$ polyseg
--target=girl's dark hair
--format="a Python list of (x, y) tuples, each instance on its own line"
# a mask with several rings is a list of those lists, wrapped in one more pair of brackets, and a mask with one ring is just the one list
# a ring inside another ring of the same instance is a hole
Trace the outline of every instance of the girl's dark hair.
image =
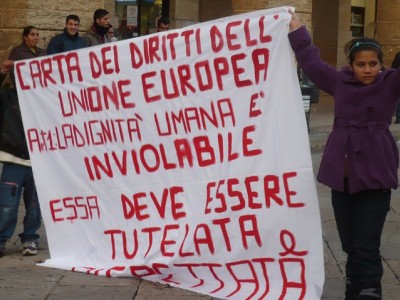
[(377, 40), (369, 38), (364, 37), (360, 38), (356, 38), (350, 41), (346, 44), (344, 50), (346, 55), (347, 55), (350, 65), (354, 62), (355, 58), (355, 54), (361, 51), (367, 50), (376, 52), (380, 63), (383, 63), (383, 54), (380, 43)]
[(39, 29), (34, 26), (28, 26), (24, 28), (23, 31), (23, 36), (25, 37), (29, 35), (29, 33), (33, 30), (31, 29), (35, 29), (37, 30)]

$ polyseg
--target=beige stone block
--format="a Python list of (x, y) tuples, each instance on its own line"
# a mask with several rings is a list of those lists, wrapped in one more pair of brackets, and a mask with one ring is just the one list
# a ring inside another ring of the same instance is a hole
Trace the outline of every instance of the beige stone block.
[[(104, 1), (78, 1), (74, 0), (76, 1), (66, 1), (62, 2), (60, 1), (56, 2), (55, 7), (56, 10), (63, 10), (69, 12), (87, 12), (91, 14), (92, 17), (94, 12), (97, 9), (101, 8), (105, 8), (104, 5)], [(107, 10), (111, 13), (111, 12), (108, 8)]]
[(395, 1), (391, 0), (379, 0), (378, 7), (378, 9), (399, 9), (400, 7), (400, 1), (396, 0)]
[(27, 26), (27, 18), (26, 11), (24, 10), (6, 9), (8, 10), (4, 10), (4, 16), (3, 21), (4, 27), (2, 28), (22, 28), (26, 26)]
[(22, 29), (6, 29), (8, 30), (4, 30), (3, 37), (4, 35), (4, 40), (8, 41), (4, 45), (3, 51), (4, 49), (7, 53), (7, 56), (11, 49), (21, 43), (22, 43)]
[(5, 60), (7, 58), (8, 52), (4, 51), (5, 50), (0, 50), (0, 57), (1, 61)]
[(399, 13), (400, 7), (394, 8), (384, 8), (384, 9), (379, 6), (378, 7), (378, 20), (391, 21), (400, 21), (400, 15)]
[(28, 5), (28, 1), (24, 0), (1, 0), (0, 3), (0, 9), (4, 8), (7, 9), (27, 9)]
[[(231, 2), (231, 0), (222, 0), (218, 1), (210, 0), (204, 0), (201, 2), (200, 13), (200, 21), (202, 22), (232, 15)], [(212, 9), (208, 8), (212, 7)]]
[(311, 35), (313, 34), (313, 30), (311, 20), (311, 15), (307, 13), (304, 13), (300, 12), (298, 13), (301, 19), (303, 24), (307, 27), (311, 34)]
[(27, 9), (32, 10), (41, 10), (50, 11), (54, 11), (55, 7), (55, 1), (53, 0), (47, 0), (35, 1), (29, 0), (27, 1), (26, 1), (28, 5)]
[(246, 10), (233, 10), (232, 13), (232, 15), (235, 15), (250, 12)]
[[(103, 1), (105, 2), (104, 7), (107, 11), (109, 11), (111, 17), (114, 17), (115, 15), (115, 1), (110, 2), (112, 3), (106, 3), (111, 1)], [(114, 23), (116, 24), (115, 21)]]
[(245, 0), (232, 0), (232, 10), (236, 12), (237, 11), (244, 11), (245, 9)]
[(259, 9), (264, 9), (274, 7), (268, 4), (269, 1), (263, 0), (244, 0), (245, 10), (249, 11), (253, 11)]
[(342, 46), (343, 48), (345, 44), (353, 38), (352, 36), (352, 32), (350, 30), (347, 30), (343, 31), (339, 31), (338, 34), (338, 47)]
[(381, 22), (377, 27), (377, 32), (378, 40), (383, 44), (399, 44), (400, 42), (400, 23), (394, 22)]
[(255, 9), (255, 2), (257, 1), (253, 0), (245, 0), (245, 9), (250, 11)]
[(269, 1), (268, 2), (268, 6), (269, 8), (274, 7), (287, 6), (291, 6), (295, 7), (296, 11), (299, 12), (304, 12), (311, 13), (312, 7), (312, 0), (291, 0), (287, 1), (277, 0), (271, 0)]
[(185, 20), (175, 20), (174, 28), (178, 28), (177, 29), (186, 27), (192, 25), (199, 23), (197, 22)]
[(338, 29), (343, 31), (344, 30), (348, 30), (350, 29), (351, 19), (351, 12), (350, 8), (348, 9), (344, 9), (339, 6), (338, 23)]
[(264, 9), (268, 8), (268, 1), (266, 0), (258, 0), (260, 1), (256, 1), (255, 5), (255, 9)]
[(175, 18), (178, 19), (182, 20), (199, 21), (199, 9), (200, 5), (199, 0), (176, 0), (175, 13)]
[(35, 26), (39, 28), (51, 28), (55, 25), (53, 20), (61, 19), (60, 18), (56, 11), (35, 10), (28, 10), (27, 13), (27, 20), (28, 24)]

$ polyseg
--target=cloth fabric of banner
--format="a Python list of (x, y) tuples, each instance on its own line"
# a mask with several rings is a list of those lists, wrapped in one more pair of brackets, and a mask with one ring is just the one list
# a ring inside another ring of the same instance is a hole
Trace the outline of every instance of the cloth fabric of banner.
[(324, 275), (320, 217), (303, 106), (294, 58), (287, 37), (290, 18), (287, 6), (219, 19), (183, 28), (70, 52), (17, 62), (15, 67), (21, 110), (50, 250), (50, 257), (41, 266), (84, 272), (97, 275), (139, 277), (226, 299), (320, 299)]

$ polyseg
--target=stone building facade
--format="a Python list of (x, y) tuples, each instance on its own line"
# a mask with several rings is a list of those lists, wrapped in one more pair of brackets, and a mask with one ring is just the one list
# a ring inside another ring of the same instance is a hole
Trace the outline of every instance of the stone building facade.
[[(7, 57), (11, 49), (22, 42), (22, 31), (25, 26), (32, 25), (40, 28), (40, 38), (38, 46), (42, 48), (46, 47), (51, 37), (57, 33), (61, 32), (65, 25), (65, 18), (68, 14), (73, 13), (79, 15), (81, 20), (81, 25), (80, 29), (85, 29), (91, 24), (94, 11), (98, 8), (104, 8), (107, 1), (97, 0), (66, 1), (48, 0), (2, 0), (0, 3), (0, 58), (3, 59)], [(109, 6), (107, 9), (113, 6)]]
[[(353, 37), (350, 27), (352, 1), (374, 1), (376, 5), (376, 11), (373, 34), (383, 45), (386, 59), (386, 66), (390, 65), (395, 53), (400, 50), (400, 0), (298, 0), (294, 1), (272, 0), (169, 0), (169, 15), (172, 27), (179, 28), (187, 25), (230, 15), (262, 9), (281, 6), (294, 6), (312, 33), (314, 43), (320, 47), (323, 59), (339, 67), (347, 62), (343, 50), (344, 44)], [(81, 19), (81, 31), (86, 30), (92, 22), (93, 11), (99, 8), (106, 8), (114, 17), (115, 13), (115, 0), (71, 0), (67, 1), (53, 0), (0, 0), (0, 9), (0, 59), (6, 58), (10, 50), (21, 42), (22, 38), (21, 34), (24, 27), (28, 25), (37, 26), (40, 30), (40, 39), (39, 46), (45, 48), (50, 38), (62, 30), (65, 23), (65, 17), (72, 13), (79, 15)]]

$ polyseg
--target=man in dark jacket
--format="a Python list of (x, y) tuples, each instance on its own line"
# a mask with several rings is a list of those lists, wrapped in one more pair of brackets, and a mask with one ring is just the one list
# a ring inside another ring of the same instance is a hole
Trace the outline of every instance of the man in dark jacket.
[(72, 50), (77, 50), (86, 47), (85, 40), (79, 36), (79, 31), (80, 18), (76, 15), (68, 15), (66, 18), (66, 24), (64, 30), (64, 32), (53, 37), (50, 41), (47, 48), (47, 54), (54, 54)]
[(83, 37), (85, 40), (87, 46), (93, 46), (102, 44), (106, 43), (106, 35), (109, 29), (109, 22), (110, 20), (108, 11), (104, 9), (97, 9), (94, 13), (93, 19), (94, 21), (92, 25), (87, 31), (85, 35)]

